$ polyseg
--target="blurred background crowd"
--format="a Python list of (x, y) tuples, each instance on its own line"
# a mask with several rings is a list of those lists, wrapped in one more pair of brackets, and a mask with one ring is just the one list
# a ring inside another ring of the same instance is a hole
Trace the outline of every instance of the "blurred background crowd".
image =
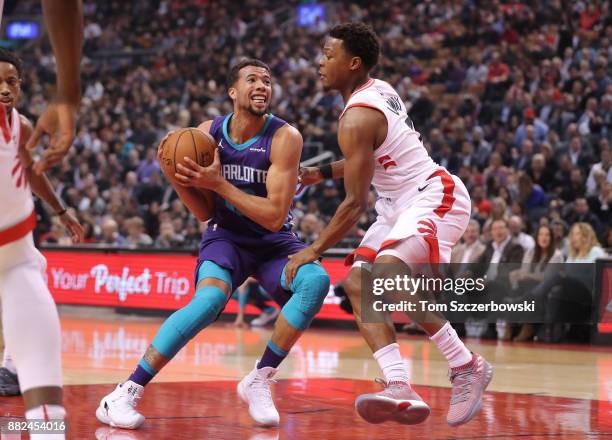
[[(492, 219), (509, 218), (513, 234), (535, 235), (540, 224), (551, 225), (563, 250), (571, 226), (577, 222), (590, 223), (602, 248), (612, 248), (611, 209), (612, 161), (610, 147), (612, 112), (612, 20), (608, 1), (552, 1), (518, 2), (440, 1), (326, 2), (324, 17), (303, 28), (294, 18), (296, 2), (179, 0), (171, 1), (138, 0), (130, 2), (85, 2), (84, 96), (77, 140), (70, 154), (52, 174), (53, 183), (86, 226), (88, 242), (115, 246), (196, 247), (200, 235), (199, 226), (161, 176), (155, 153), (159, 140), (171, 129), (193, 125), (231, 110), (224, 83), (228, 67), (242, 56), (257, 56), (270, 64), (275, 75), (273, 112), (298, 127), (305, 138), (304, 160), (328, 150), (340, 157), (336, 139), (337, 117), (343, 105), (340, 96), (323, 93), (316, 74), (322, 38), (331, 23), (359, 19), (371, 24), (380, 36), (384, 56), (373, 75), (392, 83), (408, 106), (410, 115), (435, 160), (463, 179), (473, 198), (473, 216), (482, 229), (481, 241), (490, 241)], [(52, 83), (52, 60), (44, 43), (35, 42), (19, 49), (26, 62), (21, 111), (34, 119), (40, 114)], [(341, 182), (329, 182), (306, 192), (296, 203), (296, 232), (307, 242), (314, 240), (343, 197)], [(41, 209), (42, 243), (70, 244), (60, 227)], [(353, 247), (375, 218), (373, 193), (369, 210), (341, 246)], [(38, 1), (20, 1), (13, 15), (37, 13)]]

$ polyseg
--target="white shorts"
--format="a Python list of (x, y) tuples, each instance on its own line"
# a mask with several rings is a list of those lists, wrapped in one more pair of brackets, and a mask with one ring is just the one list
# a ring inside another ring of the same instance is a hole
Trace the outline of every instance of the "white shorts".
[[(344, 260), (347, 265), (353, 265), (356, 256), (361, 256), (363, 260), (372, 263), (381, 251), (391, 248), (400, 241), (413, 236), (421, 236), (427, 242), (429, 249), (428, 259), (431, 264), (450, 263), (451, 249), (459, 241), (468, 225), (471, 214), (471, 203), (468, 191), (461, 180), (444, 169), (439, 169), (418, 185), (397, 200), (381, 198), (376, 202), (377, 220), (367, 231), (359, 247)], [(403, 256), (403, 261), (422, 261), (422, 256), (409, 256)]]
[(38, 250), (34, 244), (33, 235), (31, 232), (19, 239), (4, 245), (0, 246), (0, 272), (28, 262), (33, 262), (40, 266), (42, 274), (44, 274), (46, 270), (46, 259)]

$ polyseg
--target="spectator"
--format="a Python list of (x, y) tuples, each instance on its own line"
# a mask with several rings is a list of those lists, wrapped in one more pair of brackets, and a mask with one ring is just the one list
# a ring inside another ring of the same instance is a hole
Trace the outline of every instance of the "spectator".
[(153, 245), (153, 241), (149, 235), (144, 232), (144, 221), (139, 217), (133, 217), (125, 220), (125, 228), (127, 232), (126, 240), (125, 245), (132, 248), (135, 248), (143, 246), (149, 246)]
[[(509, 232), (507, 220), (501, 218), (493, 221), (491, 225), (492, 240), (487, 244), (485, 249), (477, 261), (484, 273), (480, 274), (476, 274), (476, 276), (487, 276), (487, 284), (486, 291), (488, 300), (500, 300), (508, 295), (510, 286), (509, 274), (513, 269), (512, 263), (519, 263), (522, 261), (524, 252), (522, 246), (512, 238)], [(486, 339), (495, 339), (497, 331), (495, 324), (489, 324), (487, 331), (483, 337)], [(498, 336), (504, 340), (509, 340), (512, 336), (512, 327), (507, 325), (505, 334)]]
[(598, 187), (594, 176), (598, 173), (602, 173), (606, 182), (612, 184), (612, 154), (609, 149), (603, 149), (601, 152), (601, 161), (592, 165), (586, 183), (586, 196), (595, 196), (598, 192)]
[(585, 197), (581, 196), (576, 199), (573, 205), (573, 210), (567, 217), (568, 223), (572, 225), (581, 222), (587, 223), (591, 225), (595, 232), (598, 237), (603, 233), (601, 221), (599, 219), (595, 214), (590, 211), (589, 205)]
[(548, 125), (538, 118), (537, 119), (533, 107), (528, 107), (523, 114), (524, 122), (517, 128), (514, 140), (514, 144), (519, 147), (527, 137), (529, 127), (532, 127), (533, 133), (533, 141), (538, 144), (540, 144), (545, 141), (548, 135), (549, 129)]
[(514, 215), (510, 217), (508, 223), (508, 227), (512, 238), (522, 246), (524, 253), (532, 251), (535, 246), (535, 240), (530, 235), (526, 234), (523, 230), (523, 223), (521, 217)]
[(317, 239), (322, 228), (321, 222), (316, 215), (312, 214), (307, 214), (300, 220), (299, 228), (297, 233), (300, 240), (301, 240), (307, 244), (311, 244), (313, 242)]
[(113, 218), (109, 217), (105, 217), (102, 221), (101, 228), (101, 232), (98, 238), (98, 243), (106, 245), (118, 246), (122, 246), (125, 244), (125, 240), (118, 231), (118, 227), (117, 222)]
[(451, 264), (455, 264), (460, 265), (457, 273), (463, 273), (461, 266), (474, 263), (478, 260), (485, 249), (485, 245), (479, 240), (480, 232), (480, 224), (475, 220), (470, 220), (466, 230), (462, 238), (462, 242), (453, 247), (451, 255)]
[(175, 232), (173, 224), (169, 221), (165, 221), (160, 224), (159, 231), (159, 236), (155, 239), (154, 246), (157, 248), (178, 248), (183, 244), (184, 238), (183, 236)]
[[(520, 302), (524, 300), (536, 300), (536, 312), (539, 312), (544, 306), (545, 299), (543, 293), (535, 287), (542, 284), (545, 280), (551, 278), (559, 270), (559, 266), (563, 261), (563, 257), (560, 251), (557, 249), (553, 232), (549, 226), (540, 226), (537, 232), (535, 246), (524, 254), (523, 262), (520, 269), (510, 273), (510, 280), (512, 285), (516, 286), (515, 290), (519, 292), (527, 292), (527, 294), (522, 295), (515, 301)], [(535, 326), (531, 323), (526, 323), (521, 326), (519, 334), (513, 340), (516, 342), (523, 342), (531, 340), (535, 335)]]

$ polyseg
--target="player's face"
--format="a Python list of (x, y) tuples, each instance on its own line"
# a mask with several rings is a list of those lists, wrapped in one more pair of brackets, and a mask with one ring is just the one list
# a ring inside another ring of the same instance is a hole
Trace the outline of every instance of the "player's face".
[(234, 85), (229, 91), (231, 97), (234, 101), (234, 105), (243, 110), (245, 110), (256, 116), (261, 116), (267, 113), (270, 104), (272, 92), (270, 74), (265, 68), (253, 66), (247, 66), (240, 70), (238, 79)]
[(5, 106), (7, 110), (12, 110), (20, 94), (20, 87), (21, 81), (17, 69), (13, 64), (6, 62), (0, 62), (0, 103)]
[(327, 37), (324, 44), (323, 53), (319, 62), (319, 74), (324, 90), (339, 90), (344, 86), (346, 77), (350, 70), (351, 57), (344, 49), (342, 40), (331, 37)]

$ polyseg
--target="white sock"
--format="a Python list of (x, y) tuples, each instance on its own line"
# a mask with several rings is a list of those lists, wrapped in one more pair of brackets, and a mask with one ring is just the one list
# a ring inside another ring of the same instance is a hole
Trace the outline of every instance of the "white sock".
[(430, 338), (437, 346), (447, 359), (451, 368), (456, 368), (464, 365), (468, 363), (472, 360), (472, 355), (458, 336), (456, 332), (448, 321), (437, 333)]
[(2, 366), (8, 370), (13, 374), (17, 374), (17, 370), (15, 366), (13, 361), (8, 354), (7, 350), (5, 349), (4, 351), (3, 362)]
[(387, 383), (394, 381), (409, 383), (408, 372), (401, 357), (398, 343), (392, 343), (376, 351), (373, 355), (375, 359), (378, 363), (385, 377)]
[[(64, 407), (60, 405), (44, 404), (43, 405), (30, 409), (25, 412), (26, 419), (38, 422), (47, 421), (63, 421), (66, 414)], [(65, 433), (57, 431), (52, 433), (47, 431), (38, 430), (40, 431), (30, 432), (30, 440), (65, 440)]]

